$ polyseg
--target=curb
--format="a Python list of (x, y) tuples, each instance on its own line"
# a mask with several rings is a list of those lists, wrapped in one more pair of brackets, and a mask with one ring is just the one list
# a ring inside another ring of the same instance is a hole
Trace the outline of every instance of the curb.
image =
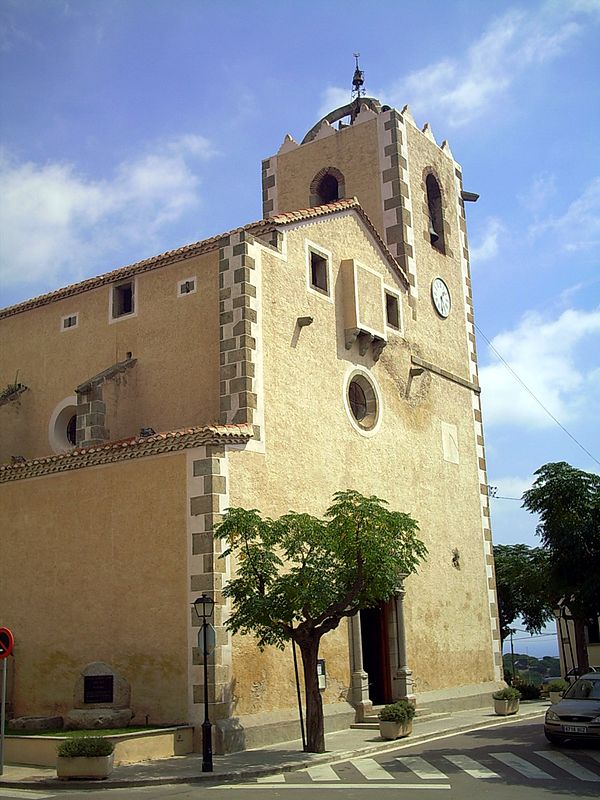
[[(152, 786), (174, 784), (189, 784), (226, 783), (248, 778), (254, 778), (296, 771), (315, 765), (338, 762), (375, 753), (384, 753), (390, 750), (403, 749), (433, 738), (443, 738), (478, 729), (506, 725), (519, 720), (532, 719), (545, 713), (545, 708), (509, 716), (502, 720), (492, 721), (488, 720), (460, 725), (451, 729), (411, 735), (409, 740), (393, 740), (385, 742), (376, 742), (370, 745), (344, 751), (323, 753), (311, 759), (294, 760), (271, 766), (253, 766), (216, 773), (201, 773), (183, 776), (169, 775), (141, 778), (76, 781), (64, 781), (57, 778), (25, 780), (6, 780), (0, 777), (0, 789), (6, 788), (49, 789), (68, 791), (72, 789), (102, 789)], [(198, 762), (200, 768), (200, 756)]]

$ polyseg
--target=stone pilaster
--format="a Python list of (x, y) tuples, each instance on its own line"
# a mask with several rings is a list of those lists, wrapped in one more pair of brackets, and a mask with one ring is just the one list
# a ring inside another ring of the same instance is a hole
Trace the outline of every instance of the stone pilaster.
[(395, 610), (396, 638), (397, 665), (393, 681), (392, 691), (394, 699), (405, 699), (416, 704), (416, 698), (413, 689), (413, 685), (412, 672), (408, 665), (405, 630), (404, 609), (403, 603), (406, 593), (403, 583), (399, 588), (394, 599)]
[(219, 733), (231, 718), (233, 698), (232, 673), (232, 649), (231, 636), (225, 626), (230, 610), (230, 601), (223, 598), (222, 591), (230, 576), (229, 558), (220, 558), (223, 548), (221, 541), (214, 537), (214, 530), (229, 504), (227, 459), (224, 447), (206, 446), (189, 451), (187, 456), (188, 492), (189, 637), (190, 649), (189, 655), (190, 689), (189, 705), (190, 721), (196, 728), (195, 750), (201, 750), (201, 724), (204, 718), (203, 651), (198, 645), (198, 635), (202, 621), (197, 615), (193, 606), (194, 600), (204, 592), (214, 598), (215, 604), (211, 621), (216, 631), (216, 647), (208, 662), (209, 719), (215, 727), (213, 746), (216, 752), (223, 752), (223, 736)]
[(410, 297), (414, 315), (416, 311), (415, 301), (418, 295), (416, 264), (414, 252), (414, 239), (412, 201), (410, 187), (406, 122), (401, 114), (392, 109), (378, 115), (378, 132), (381, 172), (381, 188), (383, 204), (383, 212), (384, 240), (393, 255), (403, 268), (410, 284)]
[(103, 444), (111, 438), (106, 426), (106, 405), (103, 400), (103, 384), (91, 385), (84, 390), (77, 393), (77, 417), (76, 440), (77, 447), (85, 448)]
[(372, 712), (372, 702), (369, 697), (368, 676), (363, 667), (360, 613), (348, 618), (348, 625), (350, 652), (351, 684), (350, 691), (352, 704), (356, 711), (356, 721), (360, 722)]
[[(502, 680), (503, 670), (500, 631), (495, 580), (489, 498), (480, 392), (471, 392), (473, 413), (473, 420), (476, 444), (477, 465), (480, 491), (480, 505), (484, 555), (488, 593), (489, 612), (494, 658), (494, 680)], [(455, 163), (455, 185), (461, 271), (463, 284), (464, 309), (467, 337), (467, 349), (470, 379), (475, 386), (479, 387), (473, 303), (464, 201), (462, 197), (462, 173), (459, 165)]]
[(260, 332), (258, 322), (258, 307), (259, 275), (261, 248), (251, 235), (242, 231), (227, 238), (220, 249), (220, 419), (221, 424), (245, 423), (254, 425), (256, 440), (261, 436), (258, 408), (259, 359), (257, 353)]
[(263, 210), (263, 218), (266, 219), (278, 213), (277, 200), (276, 170), (277, 166), (277, 156), (272, 156), (271, 158), (263, 160), (262, 165), (262, 188)]

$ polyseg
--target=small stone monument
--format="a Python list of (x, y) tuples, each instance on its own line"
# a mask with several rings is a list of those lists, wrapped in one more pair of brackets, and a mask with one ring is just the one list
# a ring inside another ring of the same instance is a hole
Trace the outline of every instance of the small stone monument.
[(93, 662), (84, 668), (77, 679), (74, 690), (74, 708), (64, 718), (64, 726), (68, 729), (99, 729), (127, 727), (134, 715), (130, 707), (131, 690), (129, 682), (117, 673), (108, 664), (101, 662)]

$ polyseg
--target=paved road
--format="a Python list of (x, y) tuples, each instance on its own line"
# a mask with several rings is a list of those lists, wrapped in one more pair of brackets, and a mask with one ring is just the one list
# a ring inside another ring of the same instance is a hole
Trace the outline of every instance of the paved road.
[(542, 733), (540, 720), (517, 722), (513, 725), (447, 736), (413, 745), (408, 744), (375, 757), (359, 758), (251, 781), (243, 784), (162, 786), (124, 789), (102, 789), (83, 792), (75, 790), (63, 791), (0, 790), (1, 800), (49, 800), (56, 798), (79, 800), (103, 795), (106, 800), (221, 800), (264, 800), (321, 800), (390, 800), (397, 797), (413, 800), (463, 800), (474, 796), (488, 800), (543, 800), (559, 795), (586, 798), (600, 798), (600, 747), (576, 745), (557, 748), (548, 745)]

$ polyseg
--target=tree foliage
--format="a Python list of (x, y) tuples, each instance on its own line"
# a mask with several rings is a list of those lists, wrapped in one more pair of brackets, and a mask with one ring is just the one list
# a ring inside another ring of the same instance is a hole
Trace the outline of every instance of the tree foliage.
[(600, 476), (577, 469), (564, 462), (544, 464), (535, 474), (537, 478), (532, 488), (523, 494), (524, 505), (528, 510), (539, 514), (540, 520), (536, 530), (549, 557), (549, 575), (554, 590), (565, 602), (573, 616), (584, 621), (600, 616)]
[(334, 495), (334, 501), (322, 520), (305, 513), (289, 513), (276, 520), (262, 518), (257, 510), (230, 508), (214, 534), (228, 543), (223, 556), (231, 555), (235, 560), (235, 575), (224, 588), (224, 595), (233, 600), (233, 611), (226, 625), (231, 631), (254, 634), (261, 649), (270, 644), (282, 648), (289, 639), (298, 643), (303, 660), (307, 715), (308, 751), (323, 752), (324, 744), (322, 701), (317, 685), (316, 662), (321, 637), (338, 626), (343, 617), (353, 615), (363, 608), (378, 605), (394, 596), (403, 576), (412, 573), (426, 556), (426, 546), (417, 538), (418, 524), (409, 514), (387, 510), (385, 501), (348, 490)]
[(531, 633), (539, 633), (547, 621), (552, 618), (558, 598), (554, 596), (549, 580), (549, 553), (541, 548), (531, 548), (523, 544), (495, 545), (493, 550), (495, 563), (496, 582), (499, 610), (501, 641), (510, 634), (510, 626), (517, 617), (521, 617), (527, 631)]

